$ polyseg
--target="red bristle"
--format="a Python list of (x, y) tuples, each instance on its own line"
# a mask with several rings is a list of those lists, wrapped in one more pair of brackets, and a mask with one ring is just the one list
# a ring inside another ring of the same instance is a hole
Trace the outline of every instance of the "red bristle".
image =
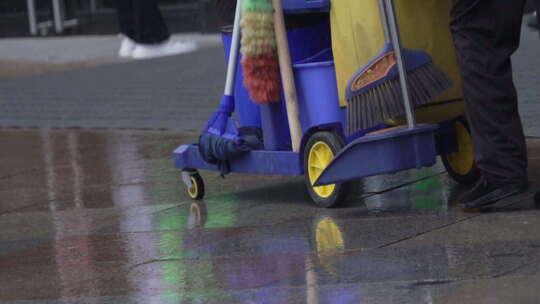
[(275, 54), (269, 53), (271, 54), (262, 54), (255, 56), (247, 56), (243, 58), (242, 63), (244, 79), (244, 85), (248, 90), (250, 94), (250, 98), (257, 103), (261, 103), (276, 102), (280, 100), (280, 94), (281, 90), (278, 60)]

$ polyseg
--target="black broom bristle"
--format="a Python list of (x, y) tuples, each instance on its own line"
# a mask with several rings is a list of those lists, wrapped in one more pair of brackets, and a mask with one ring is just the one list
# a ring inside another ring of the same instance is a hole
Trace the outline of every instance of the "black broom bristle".
[[(350, 135), (377, 125), (387, 120), (405, 114), (405, 109), (399, 79), (391, 79), (378, 86), (351, 98), (348, 102), (347, 116), (348, 120), (347, 126), (348, 134)], [(432, 62), (423, 66), (408, 72), (408, 81), (411, 100), (413, 109), (426, 104), (430, 102), (452, 86), (453, 82), (445, 72), (436, 67)]]

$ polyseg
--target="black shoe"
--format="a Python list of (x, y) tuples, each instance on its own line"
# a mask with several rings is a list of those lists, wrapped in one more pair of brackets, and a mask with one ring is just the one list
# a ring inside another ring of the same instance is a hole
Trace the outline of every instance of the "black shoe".
[(525, 182), (513, 184), (501, 185), (497, 185), (489, 183), (485, 179), (481, 179), (473, 189), (463, 195), (459, 203), (463, 210), (475, 210), (482, 209), (494, 204), (500, 200), (525, 192), (529, 188), (529, 183)]

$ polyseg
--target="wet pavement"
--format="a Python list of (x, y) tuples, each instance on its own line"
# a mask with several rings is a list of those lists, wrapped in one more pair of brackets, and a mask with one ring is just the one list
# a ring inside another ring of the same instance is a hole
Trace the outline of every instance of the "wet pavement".
[(196, 133), (144, 131), (2, 129), (0, 136), (0, 304), (59, 303), (417, 303), (540, 303), (540, 212), (531, 199), (540, 182), (540, 139), (529, 139), (531, 165), (530, 172), (534, 186), (529, 192), (502, 202), (490, 213), (463, 213), (455, 203), (455, 197), (465, 191), (449, 180), (441, 166), (366, 179), (355, 184), (355, 194), (340, 208), (325, 211), (311, 204), (301, 178), (266, 176), (232, 175), (223, 180), (216, 173), (204, 172), (207, 196), (203, 202), (191, 202), (184, 191), (179, 172), (172, 167), (171, 153), (178, 144), (194, 141)]
[[(172, 167), (172, 152), (179, 144), (193, 142), (222, 95), (225, 66), (218, 35), (197, 37), (201, 50), (184, 55), (140, 61), (128, 61), (115, 59), (118, 37), (87, 37), (77, 38), (0, 40), (0, 304), (121, 303), (453, 303), (540, 303), (540, 211), (531, 199), (540, 185), (540, 138), (529, 138), (531, 180), (534, 186), (527, 193), (499, 203), (490, 213), (463, 213), (454, 201), (464, 190), (450, 181), (440, 163), (431, 168), (369, 178), (355, 183), (354, 193), (341, 208), (329, 210), (314, 207), (301, 179), (275, 176), (231, 175), (224, 180), (215, 173), (203, 172), (207, 195), (203, 202), (193, 202), (186, 196), (179, 172)], [(539, 112), (540, 62), (538, 36), (524, 28), (522, 46), (513, 61), (526, 135), (540, 137)]]

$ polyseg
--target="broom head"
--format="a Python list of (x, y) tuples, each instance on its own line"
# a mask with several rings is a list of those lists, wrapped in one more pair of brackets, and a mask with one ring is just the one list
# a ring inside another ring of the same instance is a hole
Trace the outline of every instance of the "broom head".
[[(387, 43), (382, 51), (371, 61), (359, 70), (349, 81), (346, 90), (348, 121), (348, 134), (351, 135), (380, 124), (387, 120), (404, 114), (405, 110), (394, 49), (391, 43)], [(408, 77), (409, 91), (413, 108), (429, 103), (453, 85), (452, 81), (447, 74), (435, 66), (430, 55), (422, 51), (404, 49), (402, 52)]]

